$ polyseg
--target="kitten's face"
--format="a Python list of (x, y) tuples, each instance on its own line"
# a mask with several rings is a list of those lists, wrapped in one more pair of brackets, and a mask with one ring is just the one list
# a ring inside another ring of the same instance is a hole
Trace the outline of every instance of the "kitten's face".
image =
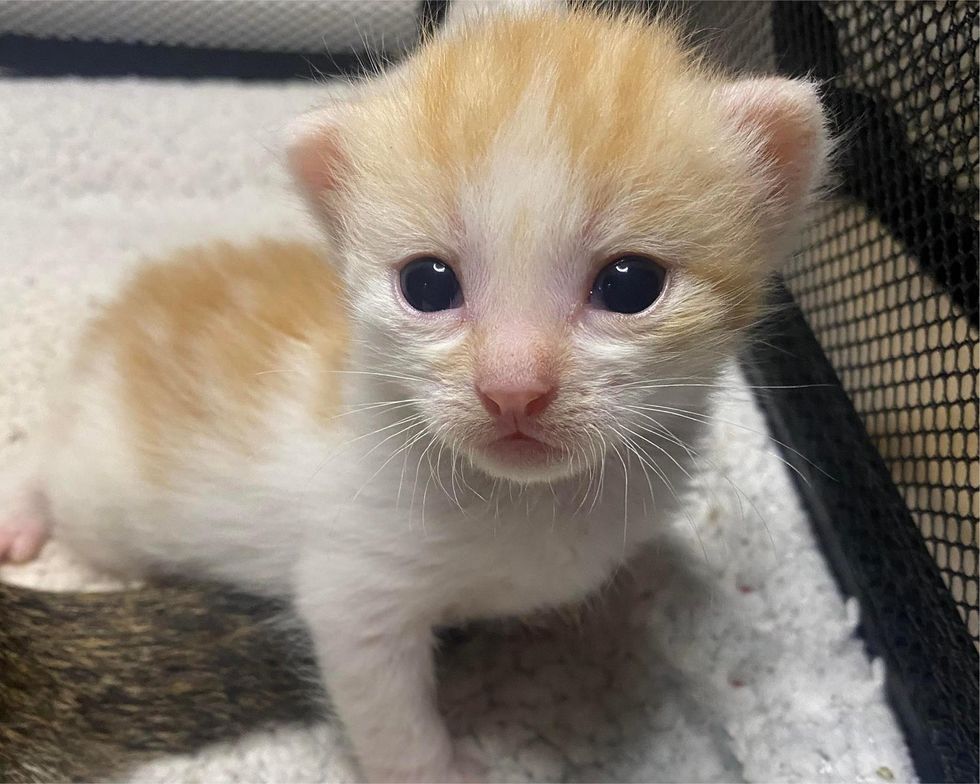
[[(347, 108), (340, 129), (320, 136), (313, 155), (337, 165), (312, 177), (299, 162), (300, 176), (314, 191), (343, 252), (354, 313), (372, 350), (363, 357), (378, 372), (400, 375), (395, 393), (414, 400), (438, 440), (491, 475), (526, 482), (548, 480), (590, 469), (620, 443), (646, 431), (665, 437), (682, 422), (643, 405), (667, 406), (698, 412), (702, 390), (730, 354), (736, 333), (756, 318), (769, 261), (815, 174), (820, 115), (799, 117), (799, 100), (778, 82), (740, 94), (692, 68), (668, 32), (581, 15), (562, 14), (500, 19), (427, 46), (415, 59)], [(792, 106), (788, 133), (770, 106), (782, 88)]]

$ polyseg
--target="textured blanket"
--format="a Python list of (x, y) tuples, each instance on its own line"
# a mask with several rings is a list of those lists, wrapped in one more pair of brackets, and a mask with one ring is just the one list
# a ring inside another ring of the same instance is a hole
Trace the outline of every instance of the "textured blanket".
[[(631, 591), (600, 603), (583, 623), (479, 630), (443, 662), (441, 698), (454, 732), (488, 762), (497, 780), (870, 782), (914, 779), (903, 738), (884, 700), (881, 662), (869, 661), (854, 634), (858, 608), (838, 593), (749, 390), (734, 372), (686, 509), (650, 560), (635, 570)], [(282, 86), (57, 80), (0, 82), (0, 471), (15, 464), (43, 413), (43, 387), (82, 320), (142, 258), (207, 238), (306, 237), (314, 232), (299, 202), (290, 194), (275, 153), (277, 134), (287, 120), (317, 101), (317, 85)], [(133, 781), (344, 781), (354, 776), (338, 725), (327, 721), (314, 727), (283, 726), (182, 757), (162, 757), (124, 775)], [(34, 565), (0, 569), (1, 579), (56, 588), (109, 588), (107, 581), (74, 564), (54, 543)]]

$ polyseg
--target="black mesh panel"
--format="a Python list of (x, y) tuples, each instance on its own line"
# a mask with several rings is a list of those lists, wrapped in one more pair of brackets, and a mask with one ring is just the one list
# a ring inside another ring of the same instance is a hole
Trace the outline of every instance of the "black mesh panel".
[(744, 368), (755, 385), (813, 385), (759, 395), (774, 435), (791, 447), (783, 455), (804, 474), (811, 468), (799, 451), (830, 471), (833, 477), (814, 472), (796, 484), (827, 558), (844, 591), (861, 602), (863, 635), (872, 654), (886, 661), (888, 694), (905, 731), (919, 776), (926, 781), (978, 781), (978, 513), (980, 509), (980, 462), (978, 458), (978, 192), (977, 85), (978, 5), (974, 2), (706, 2), (685, 4), (697, 40), (711, 56), (738, 72), (775, 72), (817, 80), (840, 147), (831, 190), (804, 234), (801, 252), (789, 261), (777, 315), (746, 353)]
[(774, 31), (780, 67), (793, 74), (813, 74), (827, 81), (824, 96), (842, 136), (839, 185), (806, 234), (804, 250), (789, 265), (787, 284), (827, 354), (903, 496), (975, 642), (978, 634), (978, 516), (980, 504), (977, 385), (980, 351), (978, 344), (977, 231), (977, 82), (978, 6), (974, 3), (877, 3), (829, 2), (809, 5), (805, 15), (796, 3), (774, 5)]

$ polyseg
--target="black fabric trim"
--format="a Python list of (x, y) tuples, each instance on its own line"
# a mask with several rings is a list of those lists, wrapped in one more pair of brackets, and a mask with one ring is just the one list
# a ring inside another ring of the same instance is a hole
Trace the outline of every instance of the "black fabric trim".
[(204, 79), (230, 79), (246, 81), (276, 81), (362, 74), (371, 69), (371, 64), (385, 59), (377, 54), (352, 51), (333, 54), (309, 54), (213, 49), (155, 44), (45, 39), (13, 34), (1, 34), (0, 39), (0, 76), (26, 78), (70, 76), (112, 78), (135, 76), (162, 79), (199, 80)]

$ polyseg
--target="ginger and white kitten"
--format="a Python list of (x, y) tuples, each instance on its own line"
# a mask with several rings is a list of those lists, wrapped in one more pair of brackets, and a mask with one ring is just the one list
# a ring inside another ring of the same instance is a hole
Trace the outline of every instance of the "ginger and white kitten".
[(709, 407), (708, 392), (744, 328), (758, 318), (766, 285), (824, 168), (827, 139), (814, 85), (780, 78), (730, 81), (691, 57), (670, 27), (576, 11), (533, 8), (452, 24), (391, 73), (341, 91), (326, 108), (301, 121), (289, 161), (328, 233), (324, 254), (301, 245), (268, 241), (246, 249), (225, 245), (196, 249), (144, 269), (89, 328), (55, 404), (19, 513), (0, 526), (0, 557), (25, 561), (40, 547), (49, 527), (98, 564), (115, 569), (193, 573), (229, 580), (254, 590), (291, 594), (312, 633), (328, 689), (368, 780), (450, 780), (471, 774), (457, 758), (434, 701), (433, 627), (473, 618), (517, 614), (581, 599), (600, 588), (620, 564), (660, 530), (675, 506)]

